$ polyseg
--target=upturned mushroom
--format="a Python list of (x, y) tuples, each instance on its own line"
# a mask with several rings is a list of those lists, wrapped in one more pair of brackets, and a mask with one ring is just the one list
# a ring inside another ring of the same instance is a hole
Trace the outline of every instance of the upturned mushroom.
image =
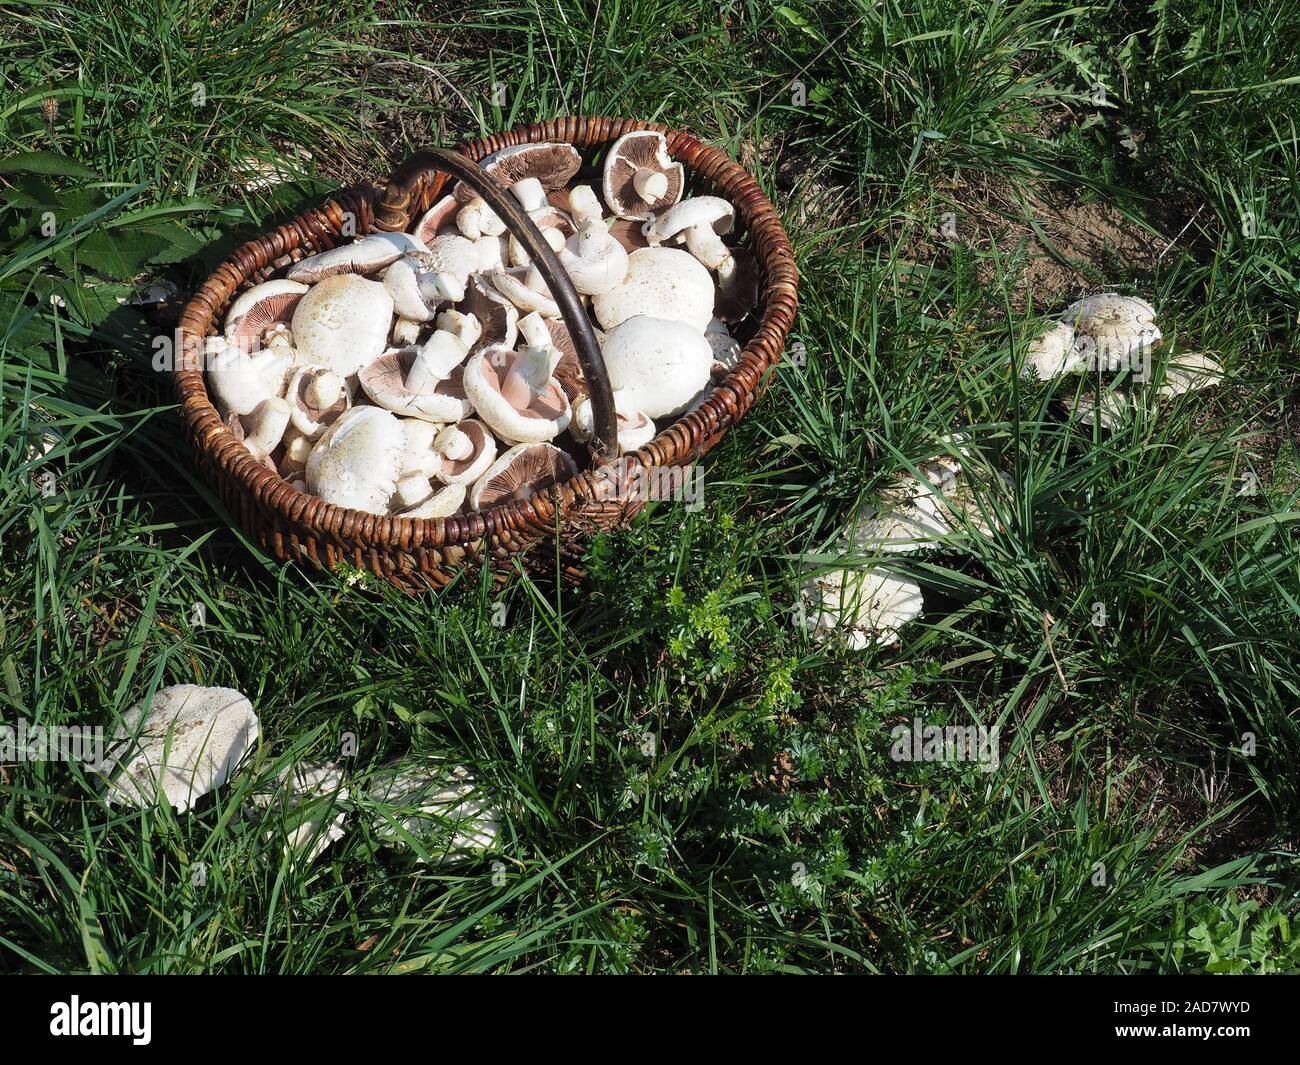
[(301, 299), (294, 313), (292, 327), (294, 341), (304, 360), (309, 364), (328, 368), (341, 377), (351, 376), (377, 357), (385, 348), (393, 315), (393, 300), (383, 284), (350, 273), (327, 277), (316, 284)]
[(441, 865), (456, 862), (493, 847), (500, 829), (501, 813), (495, 801), (465, 768), (427, 761), (389, 765), (377, 771), (369, 786), (369, 801), (377, 807), (373, 820), (375, 836), (384, 844), (394, 847), (410, 846), (413, 841), (420, 850), (419, 860)]
[(548, 443), (522, 443), (510, 448), (496, 459), (473, 486), (469, 495), (469, 505), (472, 511), (517, 499), (526, 499), (537, 493), (576, 476), (577, 468), (572, 458), (565, 452)]
[(461, 206), (453, 196), (448, 194), (435, 203), (420, 219), (414, 228), (413, 237), (427, 245), (447, 227), (454, 225), (457, 213)]
[(352, 394), (347, 382), (332, 371), (324, 368), (301, 368), (295, 372), (289, 383), (286, 395), (293, 427), (303, 436), (313, 440), (318, 437), (352, 405)]
[(461, 509), (468, 491), (467, 485), (461, 484), (451, 484), (434, 486), (426, 483), (427, 493), (419, 500), (396, 512), (399, 517), (418, 519), (431, 519), (453, 516)]
[(328, 503), (380, 515), (387, 514), (399, 477), (404, 451), (405, 440), (400, 420), (391, 413), (377, 406), (356, 406), (342, 415), (318, 441), (307, 461), (304, 477), (309, 491)]
[(467, 418), (457, 423), (443, 427), (433, 441), (433, 448), (442, 458), (433, 474), (443, 484), (468, 486), (479, 479), (497, 457), (497, 443), (487, 426), (477, 419)]
[(300, 299), (309, 290), (307, 285), (286, 279), (274, 279), (249, 288), (234, 300), (226, 313), (225, 336), (229, 345), (248, 351), (266, 345), (268, 332), (277, 326), (287, 326)]
[(397, 232), (384, 232), (371, 234), (349, 243), (307, 257), (290, 267), (285, 276), (290, 280), (313, 285), (329, 277), (347, 274), (375, 274), (404, 255), (427, 251), (426, 245), (419, 239), (409, 234)]
[(153, 806), (161, 797), (180, 813), (187, 810), (202, 797), (225, 782), (256, 743), (259, 735), (258, 719), (249, 700), (235, 689), (182, 684), (161, 688), (148, 701), (135, 704), (123, 715), (103, 764), (95, 768), (107, 781), (106, 803), (123, 803), (138, 807)]
[(708, 386), (713, 362), (713, 349), (704, 335), (685, 323), (639, 315), (627, 319), (609, 331), (603, 345), (602, 352), (612, 388), (624, 392), (632, 408), (653, 419), (672, 418), (683, 412)]
[(435, 332), (417, 349), (393, 349), (362, 368), (359, 377), (361, 387), (375, 404), (395, 413), (439, 423), (456, 421), (470, 414), (470, 406), (464, 392), (460, 368), (478, 334), (478, 324), (473, 316), (448, 311), (439, 316)]
[[(588, 224), (570, 237), (557, 251), (557, 256), (577, 292), (584, 295), (595, 295), (608, 292), (622, 284), (628, 273), (628, 254), (600, 221)], [(534, 265), (525, 282), (530, 288), (541, 289), (545, 283)]]
[(707, 269), (688, 252), (664, 247), (639, 249), (629, 254), (627, 273), (622, 283), (606, 292), (592, 297), (592, 305), (601, 326), (609, 331), (626, 320), (639, 315), (660, 319), (684, 322), (701, 335), (713, 316), (715, 293), (713, 281)]
[[(501, 186), (513, 190), (527, 211), (538, 209), (546, 202), (545, 190), (563, 188), (581, 166), (581, 157), (572, 145), (563, 143), (541, 142), (507, 147), (485, 157), (479, 163), (480, 167)], [(463, 234), (472, 239), (485, 235), (497, 235), (505, 232), (506, 227), (468, 185), (459, 181), (453, 190), (454, 197), (466, 207), (457, 215), (457, 224)], [(515, 190), (520, 182), (535, 182)], [(540, 198), (535, 187), (540, 187)]]
[(672, 160), (664, 135), (653, 131), (638, 131), (621, 136), (609, 149), (603, 175), (603, 194), (610, 209), (620, 218), (646, 220), (653, 211), (661, 211), (680, 200), (685, 185), (683, 165)]
[(470, 358), (466, 363), (464, 373), (465, 391), (476, 412), (502, 439), (512, 443), (538, 442), (552, 439), (568, 426), (571, 414), (569, 401), (553, 372), (562, 355), (550, 342), (539, 346), (530, 345), (517, 353), (492, 347)]
[(486, 346), (497, 345), (513, 348), (517, 340), (518, 310), (513, 303), (502, 294), (485, 274), (475, 274), (470, 278), (461, 307), (463, 312), (474, 316), (481, 325), (480, 336), (470, 348), (471, 355)]

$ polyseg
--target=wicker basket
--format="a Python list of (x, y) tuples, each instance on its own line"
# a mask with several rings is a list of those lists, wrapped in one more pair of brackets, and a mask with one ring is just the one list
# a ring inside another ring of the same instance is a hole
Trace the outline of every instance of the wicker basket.
[[(553, 488), (482, 511), (443, 519), (411, 519), (370, 514), (335, 506), (300, 491), (256, 461), (230, 432), (210, 399), (201, 368), (204, 337), (216, 334), (232, 297), (301, 259), (371, 231), (408, 229), (440, 196), (451, 171), (467, 182), (482, 171), (448, 153), (418, 153), (399, 168), (380, 196), (367, 189), (348, 189), (275, 230), (244, 244), (206, 280), (183, 311), (180, 324), (180, 364), (174, 375), (182, 416), (200, 469), (246, 532), (274, 557), (331, 569), (341, 563), (368, 570), (410, 592), (442, 587), (486, 553), (499, 576), (512, 572), (516, 556), (530, 569), (555, 572), (557, 552), (564, 577), (578, 580), (585, 541), (596, 532), (624, 527), (645, 503), (619, 490), (626, 478), (601, 475), (613, 451), (596, 452), (588, 468)], [(657, 124), (605, 117), (567, 117), (519, 128), (460, 146), (464, 160), (477, 160), (503, 147), (529, 142), (566, 141), (585, 153), (603, 148), (627, 132), (651, 129), (665, 134), (670, 154), (685, 166), (689, 194), (717, 194), (730, 200), (737, 211), (737, 225), (759, 265), (759, 301), (741, 361), (697, 409), (668, 425), (652, 441), (622, 460), (646, 468), (686, 467), (710, 450), (757, 400), (766, 372), (779, 358), (797, 309), (797, 274), (791, 247), (775, 210), (754, 179), (724, 152)], [(514, 204), (509, 196), (492, 204), (533, 255), (561, 305), (587, 378), (598, 437), (612, 438), (613, 408), (598, 349), (580, 338), (591, 330), (562, 269), (525, 215), (521, 226), (506, 215)]]

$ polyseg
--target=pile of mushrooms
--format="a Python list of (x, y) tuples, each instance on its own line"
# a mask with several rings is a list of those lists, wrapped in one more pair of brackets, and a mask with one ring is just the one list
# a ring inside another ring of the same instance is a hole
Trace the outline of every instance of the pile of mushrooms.
[[(229, 306), (223, 336), (208, 340), (208, 380), (229, 431), (270, 471), (327, 502), (376, 514), (421, 518), (445, 517), (529, 495), (573, 476), (595, 420), (574, 346), (546, 282), (521, 244), (470, 186), (459, 182), (406, 233), (376, 233), (298, 261), (283, 276), (250, 287)], [(756, 270), (747, 249), (724, 242), (734, 223), (734, 206), (717, 196), (683, 197), (686, 176), (658, 132), (634, 132), (613, 143), (603, 161), (599, 194), (576, 179), (585, 161), (570, 144), (546, 143), (508, 147), (481, 160), (481, 168), (519, 202), (556, 253), (592, 319), (614, 393), (620, 449), (633, 450), (651, 440), (664, 424), (696, 406), (737, 363), (741, 347), (729, 329), (754, 311)]]

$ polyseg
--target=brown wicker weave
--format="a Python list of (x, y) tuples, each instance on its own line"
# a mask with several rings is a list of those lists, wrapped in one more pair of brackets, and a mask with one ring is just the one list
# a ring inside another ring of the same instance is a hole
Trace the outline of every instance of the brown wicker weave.
[[(343, 563), (370, 571), (410, 592), (445, 586), (458, 571), (487, 552), (495, 572), (510, 573), (516, 555), (531, 569), (555, 572), (557, 548), (562, 571), (569, 580), (582, 576), (578, 565), (586, 539), (595, 532), (623, 528), (645, 504), (618, 491), (621, 480), (590, 468), (554, 488), (483, 511), (444, 519), (412, 519), (374, 515), (332, 505), (300, 491), (256, 461), (228, 430), (209, 397), (201, 369), (204, 337), (217, 334), (227, 305), (238, 292), (279, 272), (293, 262), (376, 229), (406, 230), (440, 197), (449, 175), (430, 170), (428, 157), (417, 156), (399, 168), (382, 194), (350, 188), (280, 227), (241, 246), (199, 289), (181, 314), (180, 363), (173, 376), (186, 429), (201, 470), (246, 532), (278, 560), (303, 560), (320, 569)], [(684, 467), (706, 454), (758, 399), (765, 374), (778, 361), (797, 309), (797, 274), (791, 247), (775, 210), (754, 179), (721, 150), (702, 144), (690, 134), (635, 120), (592, 116), (562, 118), (518, 128), (461, 146), (458, 151), (474, 161), (504, 147), (527, 142), (565, 141), (585, 152), (605, 147), (627, 131), (656, 130), (665, 134), (671, 155), (685, 165), (690, 193), (722, 195), (735, 205), (738, 226), (759, 265), (760, 289), (756, 328), (737, 366), (696, 410), (663, 429), (653, 441), (622, 460), (646, 468)]]

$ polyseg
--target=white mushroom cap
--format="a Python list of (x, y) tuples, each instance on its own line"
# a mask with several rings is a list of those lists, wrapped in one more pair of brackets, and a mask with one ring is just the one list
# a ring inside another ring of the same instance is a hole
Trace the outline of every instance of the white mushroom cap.
[(718, 238), (731, 231), (735, 211), (730, 202), (721, 197), (699, 196), (679, 202), (653, 218), (643, 229), (649, 246), (656, 246), (675, 238), (684, 239), (690, 252), (711, 270), (716, 270), (729, 252)]
[(327, 503), (380, 515), (386, 514), (401, 471), (405, 440), (400, 420), (383, 408), (372, 406), (356, 406), (345, 413), (327, 430), (311, 453), (306, 466), (306, 482), (309, 490)]
[(383, 274), (383, 282), (385, 289), (392, 298), (395, 312), (403, 322), (422, 323), (432, 319), (437, 305), (444, 298), (432, 281), (422, 284), (423, 271), (420, 263), (414, 256), (405, 256), (389, 266)]
[(1166, 367), (1163, 383), (1157, 388), (1157, 397), (1168, 399), (1185, 393), (1215, 386), (1221, 382), (1225, 373), (1219, 362), (1204, 353), (1182, 352), (1173, 356)]
[(421, 501), (399, 512), (399, 516), (407, 518), (432, 519), (453, 516), (463, 505), (469, 488), (464, 484), (446, 484), (435, 490), (430, 487), (430, 493)]
[(434, 239), (429, 246), (429, 252), (415, 256), (422, 269), (421, 282), (427, 301), (433, 291), (444, 299), (457, 302), (464, 298), (466, 284), (471, 273), (479, 269), (480, 251), (472, 240), (453, 234), (445, 234)]
[(679, 200), (685, 185), (683, 165), (672, 160), (663, 134), (652, 131), (638, 131), (623, 135), (610, 147), (604, 169), (602, 190), (607, 204), (618, 217), (626, 219), (647, 219), (652, 211), (659, 211)]
[(217, 399), (227, 412), (242, 415), (250, 414), (266, 399), (279, 395), (283, 392), (292, 364), (292, 355), (277, 349), (266, 349), (251, 354), (236, 347), (227, 347), (217, 338), (210, 338), (214, 343), (207, 346), (216, 352), (207, 356), (207, 375)]
[(568, 191), (569, 212), (575, 223), (580, 229), (590, 223), (599, 223), (603, 225), (604, 210), (599, 198), (589, 185), (578, 185)]
[(941, 498), (931, 484), (904, 474), (884, 489), (878, 502), (867, 502), (855, 513), (846, 531), (853, 547), (862, 554), (901, 553), (932, 549), (940, 546), (940, 540), (953, 532), (941, 508)]
[(1112, 293), (1102, 293), (1085, 297), (1070, 306), (1062, 316), (1062, 322), (1073, 327), (1075, 335), (1075, 347), (1088, 366), (1102, 369), (1119, 368), (1120, 364), (1137, 354), (1148, 351), (1161, 340), (1161, 333), (1154, 323), (1155, 311), (1149, 303), (1139, 298)]
[(497, 442), (488, 427), (477, 419), (467, 418), (454, 425), (448, 425), (440, 430), (432, 446), (442, 455), (442, 460), (434, 475), (445, 484), (469, 485), (478, 480), (497, 457)]
[[(622, 451), (635, 451), (656, 436), (655, 423), (642, 412), (636, 410), (627, 393), (615, 390), (614, 395), (618, 444)], [(594, 432), (594, 413), (589, 395), (583, 395), (572, 402), (572, 419), (570, 430), (575, 439), (581, 442), (589, 441)]]
[(409, 233), (383, 232), (372, 234), (306, 258), (290, 267), (286, 275), (288, 279), (312, 285), (328, 277), (346, 274), (373, 274), (383, 269), (404, 255), (428, 250), (424, 243)]
[(537, 442), (552, 439), (568, 426), (571, 415), (569, 400), (552, 373), (560, 358), (558, 349), (547, 347), (527, 347), (519, 353), (506, 352), (499, 348), (490, 348), (470, 358), (465, 366), (463, 382), (466, 394), (480, 418), (488, 424), (498, 436), (509, 442)]
[(111, 749), (99, 771), (109, 780), (105, 801), (146, 808), (162, 797), (179, 812), (186, 811), (200, 798), (226, 781), (258, 740), (258, 720), (249, 700), (235, 689), (181, 684), (158, 689), (149, 701), (136, 704), (125, 713), (113, 737)]
[(1085, 360), (1074, 347), (1074, 329), (1065, 322), (1059, 322), (1033, 339), (1027, 347), (1022, 369), (1044, 381), (1063, 374), (1082, 371)]
[(385, 349), (393, 315), (393, 300), (382, 284), (351, 273), (324, 278), (302, 297), (294, 313), (292, 328), (297, 347), (310, 364), (329, 368), (342, 377), (348, 377), (376, 358)]
[(456, 225), (462, 235), (473, 242), (485, 236), (500, 236), (506, 232), (507, 227), (481, 197), (475, 196), (460, 209), (456, 216)]
[[(589, 225), (570, 237), (558, 251), (559, 260), (577, 291), (584, 295), (594, 295), (608, 292), (623, 283), (628, 273), (628, 254), (619, 242), (613, 238), (602, 223), (598, 222)], [(527, 279), (528, 287), (537, 287), (536, 282), (541, 280), (530, 273)]]
[[(282, 822), (286, 830), (286, 842), (296, 861), (309, 864), (345, 834), (346, 811), (344, 807), (350, 795), (341, 770), (337, 765), (327, 764), (316, 765), (301, 763), (286, 767), (278, 773), (273, 788), (259, 791), (251, 797), (252, 805)], [(278, 833), (273, 827), (262, 838), (270, 840)]]
[(403, 479), (412, 476), (420, 476), (429, 482), (440, 470), (444, 461), (442, 453), (435, 448), (435, 441), (442, 427), (436, 423), (414, 418), (402, 418), (401, 423), (404, 436), (404, 448), (400, 468), (400, 475)]
[[(465, 349), (452, 347), (453, 342), (459, 343), (455, 335), (439, 330), (421, 348), (409, 347), (389, 350), (361, 370), (357, 378), (367, 396), (378, 406), (404, 416), (436, 423), (456, 421), (470, 414), (472, 409), (464, 391), (459, 360), (464, 358)], [(433, 371), (444, 375), (430, 380), (426, 371), (416, 376), (415, 369), (423, 356), (427, 362), (434, 360), (446, 368)], [(413, 376), (418, 387), (412, 385)], [(445, 358), (439, 354), (449, 352)]]
[(473, 486), (469, 495), (470, 510), (477, 510), (514, 499), (525, 499), (537, 492), (563, 482), (576, 475), (578, 469), (572, 458), (565, 452), (548, 443), (519, 443), (500, 455)]
[(352, 396), (347, 381), (327, 368), (299, 368), (291, 378), (286, 394), (293, 426), (298, 432), (311, 439), (316, 438), (345, 411), (351, 406)]
[(387, 846), (409, 846), (409, 840), (417, 840), (429, 851), (431, 860), (438, 864), (448, 864), (493, 847), (499, 832), (501, 813), (495, 801), (464, 768), (429, 762), (411, 764), (394, 764), (380, 769), (371, 780), (369, 798), (373, 804), (391, 807), (391, 812), (379, 812), (374, 818), (373, 827), (376, 837)]
[(739, 363), (743, 350), (739, 342), (732, 337), (724, 322), (714, 317), (706, 328), (704, 335), (711, 347), (715, 364), (712, 371), (714, 376), (724, 375), (733, 371)]
[(702, 333), (713, 316), (715, 293), (713, 281), (707, 269), (687, 252), (670, 248), (642, 248), (628, 255), (628, 272), (622, 284), (605, 293), (593, 296), (593, 308), (602, 327), (608, 330), (637, 315), (688, 323), (697, 333)]
[(612, 388), (625, 393), (632, 408), (653, 419), (672, 418), (684, 411), (708, 386), (713, 360), (712, 347), (703, 334), (682, 322), (662, 320), (640, 315), (626, 320), (607, 333), (602, 352)]
[(288, 323), (299, 300), (309, 290), (307, 285), (285, 279), (274, 279), (251, 287), (237, 297), (226, 313), (225, 334), (229, 343), (250, 351), (263, 342), (268, 330), (277, 325)]
[(922, 613), (923, 601), (920, 586), (911, 580), (892, 575), (882, 569), (868, 568), (834, 569), (809, 578), (801, 588), (806, 629), (817, 642), (840, 641), (853, 650), (863, 650), (873, 645), (888, 646), (899, 642), (899, 630)]

